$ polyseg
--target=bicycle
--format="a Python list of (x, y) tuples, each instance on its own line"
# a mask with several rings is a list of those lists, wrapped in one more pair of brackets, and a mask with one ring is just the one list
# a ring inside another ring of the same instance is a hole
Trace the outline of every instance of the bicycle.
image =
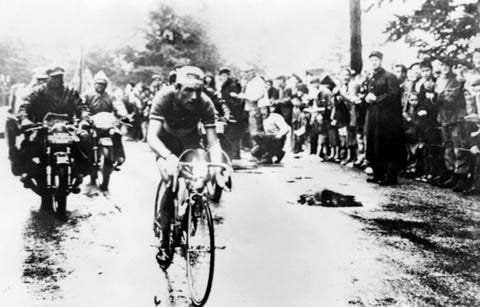
[(154, 233), (156, 238), (161, 239), (161, 230), (159, 221), (160, 213), (160, 201), (167, 188), (176, 194), (174, 205), (174, 213), (170, 227), (170, 248), (168, 248), (168, 262), (160, 264), (163, 270), (167, 270), (173, 261), (174, 249), (179, 248), (186, 261), (186, 270), (191, 302), (195, 306), (203, 306), (208, 299), (211, 290), (214, 272), (215, 252), (214, 226), (206, 184), (212, 180), (211, 168), (220, 168), (224, 171), (231, 167), (227, 164), (206, 162), (207, 153), (202, 150), (186, 150), (179, 158), (178, 172), (170, 182), (173, 184), (169, 188), (162, 180), (158, 185), (154, 209)]

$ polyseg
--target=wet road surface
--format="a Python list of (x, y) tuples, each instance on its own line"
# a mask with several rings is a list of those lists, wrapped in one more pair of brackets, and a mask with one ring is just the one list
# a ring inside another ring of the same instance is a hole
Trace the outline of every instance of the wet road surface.
[[(404, 306), (445, 305), (468, 306), (480, 305), (479, 236), (480, 214), (478, 197), (462, 198), (450, 192), (408, 181), (395, 188), (382, 188), (366, 183), (364, 174), (329, 163), (320, 163), (312, 157), (297, 159), (287, 156), (284, 165), (237, 171), (234, 175), (233, 192), (224, 194), (222, 202), (214, 207), (217, 253), (213, 288), (207, 306)], [(69, 220), (61, 223), (49, 215), (38, 212), (39, 200), (32, 192), (24, 190), (18, 180), (10, 175), (2, 143), (0, 150), (0, 168), (2, 188), (0, 208), (0, 245), (2, 251), (0, 265), (0, 301), (2, 306), (154, 306), (155, 296), (161, 306), (188, 306), (188, 294), (183, 259), (177, 255), (167, 274), (161, 271), (155, 261), (155, 244), (152, 228), (152, 215), (157, 176), (152, 155), (145, 144), (127, 143), (127, 164), (112, 178), (111, 195), (103, 195), (94, 190), (89, 194), (69, 196)]]

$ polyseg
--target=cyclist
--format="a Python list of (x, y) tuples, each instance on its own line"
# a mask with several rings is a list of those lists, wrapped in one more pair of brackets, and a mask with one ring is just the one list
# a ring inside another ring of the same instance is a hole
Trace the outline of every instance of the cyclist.
[[(201, 136), (197, 125), (202, 122), (206, 131), (206, 138), (210, 152), (210, 156), (213, 162), (220, 162), (222, 153), (215, 130), (215, 109), (212, 101), (202, 91), (204, 73), (200, 68), (193, 66), (185, 66), (176, 70), (176, 80), (174, 85), (165, 87), (157, 93), (153, 100), (149, 118), (149, 124), (147, 139), (149, 145), (157, 156), (157, 162), (161, 176), (167, 187), (172, 186), (169, 182), (177, 170), (180, 155), (184, 150), (201, 148)], [(175, 194), (171, 189), (167, 188), (161, 200), (160, 207), (161, 242), (157, 258), (160, 265), (168, 261), (168, 253), (171, 221), (174, 217), (174, 204)], [(214, 176), (217, 182), (221, 187), (225, 186), (220, 176)]]

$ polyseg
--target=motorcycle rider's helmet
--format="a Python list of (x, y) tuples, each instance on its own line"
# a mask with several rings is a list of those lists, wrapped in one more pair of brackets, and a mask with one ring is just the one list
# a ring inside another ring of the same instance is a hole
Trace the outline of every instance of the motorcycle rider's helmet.
[(204, 72), (199, 68), (195, 66), (185, 66), (178, 69), (177, 68), (176, 75), (176, 84), (179, 85), (186, 86), (184, 87), (200, 88), (203, 86)]
[(94, 77), (94, 83), (101, 83), (106, 84), (108, 83), (108, 79), (106, 75), (103, 71), (100, 71), (96, 73)]

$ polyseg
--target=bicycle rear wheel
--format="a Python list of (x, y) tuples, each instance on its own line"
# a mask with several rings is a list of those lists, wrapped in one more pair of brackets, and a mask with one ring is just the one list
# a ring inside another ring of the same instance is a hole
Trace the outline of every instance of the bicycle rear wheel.
[(214, 271), (215, 249), (213, 221), (209, 205), (204, 201), (198, 198), (193, 204), (188, 206), (188, 221), (186, 243), (186, 254), (187, 276), (191, 301), (194, 306), (203, 306), (208, 299), (211, 289)]

